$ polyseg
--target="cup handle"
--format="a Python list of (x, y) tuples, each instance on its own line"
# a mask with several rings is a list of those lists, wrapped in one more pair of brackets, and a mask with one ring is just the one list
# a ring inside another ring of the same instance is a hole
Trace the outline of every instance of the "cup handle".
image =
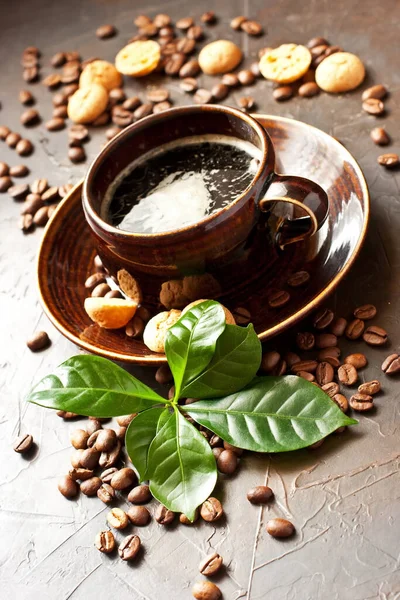
[(315, 234), (325, 221), (328, 214), (328, 198), (326, 192), (317, 184), (305, 178), (299, 177), (274, 174), (265, 196), (258, 202), (261, 212), (270, 212), (276, 217), (275, 232), (275, 240), (281, 249), (289, 244), (301, 241)]

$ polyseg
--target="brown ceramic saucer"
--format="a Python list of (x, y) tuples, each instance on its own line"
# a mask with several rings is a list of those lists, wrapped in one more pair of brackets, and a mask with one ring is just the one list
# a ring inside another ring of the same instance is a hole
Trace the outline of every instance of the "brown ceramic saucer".
[[(277, 157), (277, 172), (310, 178), (327, 190), (329, 201), (329, 217), (319, 232), (305, 242), (288, 246), (283, 252), (271, 253), (271, 259), (262, 272), (252, 276), (227, 297), (222, 297), (221, 301), (230, 308), (244, 306), (250, 310), (255, 328), (262, 341), (287, 329), (320, 305), (336, 287), (349, 270), (358, 254), (366, 234), (369, 212), (369, 198), (367, 186), (361, 170), (354, 158), (341, 144), (325, 133), (305, 123), (276, 116), (254, 115), (266, 129), (274, 144)], [(62, 202), (46, 227), (38, 256), (38, 282), (40, 298), (46, 314), (63, 335), (86, 350), (119, 361), (153, 366), (165, 363), (165, 356), (152, 353), (141, 341), (128, 338), (123, 330), (113, 331), (101, 329), (90, 321), (83, 308), (86, 293), (84, 282), (91, 272), (96, 249), (83, 213), (81, 198), (82, 183), (79, 183)], [(291, 294), (290, 302), (281, 308), (269, 308), (268, 298), (272, 291), (284, 289)], [(309, 282), (302, 287), (292, 288), (287, 285), (288, 276), (299, 270), (306, 270), (311, 276)]]

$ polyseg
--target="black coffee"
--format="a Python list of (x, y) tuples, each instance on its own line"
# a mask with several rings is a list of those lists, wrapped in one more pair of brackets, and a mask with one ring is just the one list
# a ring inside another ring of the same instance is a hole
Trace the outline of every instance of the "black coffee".
[(250, 143), (226, 136), (214, 136), (193, 137), (166, 145), (156, 151), (145, 155), (125, 169), (107, 191), (102, 213), (102, 218), (122, 230), (139, 233), (158, 233), (188, 226), (219, 210), (233, 201), (248, 187), (254, 177), (258, 162), (259, 150)]

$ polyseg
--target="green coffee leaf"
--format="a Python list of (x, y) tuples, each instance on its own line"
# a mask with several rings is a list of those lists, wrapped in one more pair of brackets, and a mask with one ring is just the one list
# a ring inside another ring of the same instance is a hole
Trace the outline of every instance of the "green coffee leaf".
[(346, 416), (330, 398), (323, 391), (302, 378), (294, 376), (285, 377), (263, 377), (254, 379), (245, 389), (220, 399), (200, 401), (180, 408), (199, 423), (208, 428), (227, 442), (241, 448), (259, 452), (280, 452), (299, 449), (310, 445), (327, 436), (341, 426), (356, 424), (357, 421)]
[(233, 325), (227, 325), (217, 341), (215, 353), (210, 363), (200, 374), (183, 387), (181, 395), (185, 397), (202, 398), (214, 398), (232, 393), (241, 389), (253, 379), (260, 366), (261, 358), (261, 344), (251, 324), (245, 328)]
[(82, 415), (101, 417), (119, 416), (141, 411), (154, 405), (170, 403), (150, 388), (110, 361), (100, 357), (89, 355), (78, 355), (67, 360), (58, 367), (53, 374), (46, 376), (33, 388), (28, 397), (28, 401), (48, 408), (72, 412)]
[(125, 443), (128, 454), (133, 464), (139, 475), (139, 481), (147, 480), (148, 453), (151, 443), (156, 435), (160, 417), (165, 414), (168, 418), (169, 413), (167, 409), (160, 407), (155, 407), (144, 411), (138, 414), (130, 423), (126, 432)]
[(215, 486), (217, 475), (215, 459), (209, 444), (197, 429), (175, 408), (174, 412), (164, 423), (151, 444), (149, 452), (147, 473), (150, 480), (150, 489), (154, 497), (172, 511), (184, 513), (189, 519), (194, 520), (196, 507), (209, 497)]
[(225, 315), (220, 303), (213, 301), (205, 301), (195, 306), (182, 316), (174, 326), (169, 329), (166, 338), (165, 349), (168, 362), (174, 377), (175, 391), (175, 397), (180, 398), (181, 387), (201, 373), (211, 360), (214, 354), (217, 340), (225, 328)]

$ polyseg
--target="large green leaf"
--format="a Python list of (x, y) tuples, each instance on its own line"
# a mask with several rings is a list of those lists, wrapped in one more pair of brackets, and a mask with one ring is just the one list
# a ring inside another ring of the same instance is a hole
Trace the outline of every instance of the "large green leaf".
[(211, 449), (207, 441), (195, 427), (185, 419), (176, 407), (174, 412), (159, 430), (150, 447), (148, 462), (148, 476), (150, 480), (150, 488), (154, 497), (172, 511), (184, 513), (190, 520), (194, 519), (196, 507), (210, 496), (216, 484), (217, 474), (215, 459)]
[(125, 441), (127, 451), (130, 458), (139, 475), (140, 481), (147, 479), (148, 454), (150, 445), (156, 435), (160, 417), (165, 414), (168, 418), (169, 413), (167, 409), (160, 407), (155, 407), (144, 411), (138, 414), (130, 423), (126, 432)]
[(214, 301), (205, 301), (193, 307), (179, 319), (177, 323), (167, 331), (165, 350), (168, 362), (174, 377), (175, 391), (175, 397), (179, 399), (182, 386), (198, 375), (210, 362), (214, 354), (217, 340), (225, 328), (225, 316), (222, 306)]
[(181, 396), (197, 398), (213, 398), (233, 393), (241, 389), (253, 379), (260, 366), (261, 358), (261, 344), (251, 324), (245, 328), (233, 325), (226, 325), (225, 329), (217, 341), (215, 353), (211, 361), (202, 373), (201, 373), (184, 387)]
[(261, 452), (280, 452), (298, 449), (313, 444), (342, 426), (355, 424), (358, 422), (346, 416), (330, 398), (320, 389), (300, 377), (288, 376), (286, 377), (265, 377), (257, 378), (241, 391), (221, 399), (200, 401), (180, 408), (186, 412), (196, 421), (209, 429), (229, 443), (244, 449)]
[(68, 411), (87, 416), (104, 417), (119, 416), (141, 411), (154, 405), (169, 403), (150, 388), (107, 359), (90, 355), (78, 355), (67, 360), (56, 369), (54, 373), (42, 379), (29, 394), (28, 401), (49, 408)]

